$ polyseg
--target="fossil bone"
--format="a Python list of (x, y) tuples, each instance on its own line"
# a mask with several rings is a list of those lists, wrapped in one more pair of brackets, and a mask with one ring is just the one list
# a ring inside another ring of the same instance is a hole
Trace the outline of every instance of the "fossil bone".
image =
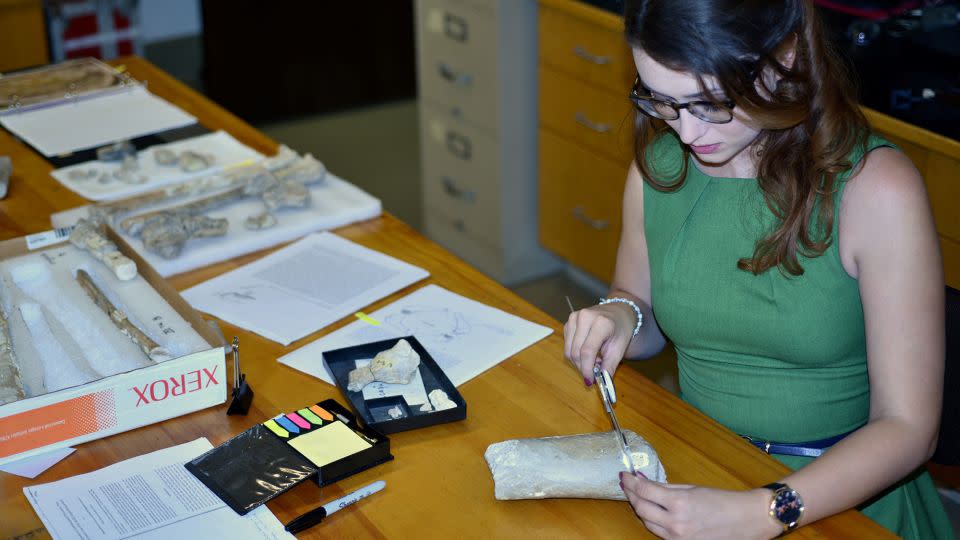
[(98, 172), (96, 169), (73, 169), (68, 174), (68, 178), (73, 181), (83, 182), (92, 179), (97, 176)]
[(188, 240), (192, 238), (214, 237), (226, 235), (228, 227), (228, 220), (224, 218), (212, 218), (205, 216), (197, 216), (165, 213), (155, 217), (142, 228), (141, 236), (145, 247), (148, 251), (155, 253), (166, 259), (176, 258), (182, 251), (183, 247)]
[(187, 150), (180, 153), (178, 157), (178, 164), (180, 169), (185, 172), (194, 172), (209, 168), (214, 164), (215, 159), (212, 155), (206, 154), (202, 154), (192, 151)]
[(153, 154), (157, 165), (169, 167), (178, 165), (178, 157), (176, 153), (169, 149), (165, 148), (155, 149)]
[(85, 219), (80, 219), (70, 234), (69, 239), (72, 244), (81, 249), (88, 251), (93, 257), (102, 262), (115, 274), (118, 279), (125, 281), (132, 279), (137, 275), (137, 268), (135, 262), (119, 252), (116, 245), (102, 236), (95, 226)]
[(23, 385), (20, 375), (19, 363), (14, 350), (9, 325), (2, 306), (0, 306), (0, 405), (19, 400), (25, 397)]
[(457, 405), (454, 401), (450, 400), (447, 394), (443, 390), (438, 388), (431, 391), (428, 395), (429, 400), (433, 407), (433, 411), (440, 411), (457, 407)]
[(129, 141), (124, 140), (96, 149), (97, 160), (104, 162), (119, 162), (124, 161), (126, 157), (133, 156), (135, 159), (136, 149)]
[(76, 275), (77, 282), (96, 305), (102, 309), (121, 332), (128, 337), (154, 362), (161, 362), (172, 359), (172, 355), (130, 321), (126, 314), (115, 306), (107, 296), (93, 281), (89, 274), (84, 269), (78, 269)]
[(420, 363), (420, 357), (405, 339), (401, 339), (390, 349), (379, 352), (367, 366), (357, 368), (348, 373), (348, 391), (360, 391), (368, 384), (375, 381), (396, 384), (408, 384), (417, 370)]
[(267, 211), (259, 214), (248, 216), (243, 225), (249, 230), (260, 230), (269, 228), (275, 226), (277, 223), (277, 218)]
[[(489, 445), (484, 455), (495, 483), (495, 498), (501, 500), (557, 498), (586, 498), (626, 500), (625, 495), (619, 487), (619, 473), (625, 469), (617, 436), (613, 431), (567, 436), (509, 440)], [(632, 451), (632, 460), (648, 479), (660, 482), (666, 482), (666, 473), (655, 450), (641, 437), (632, 431), (623, 430)]]

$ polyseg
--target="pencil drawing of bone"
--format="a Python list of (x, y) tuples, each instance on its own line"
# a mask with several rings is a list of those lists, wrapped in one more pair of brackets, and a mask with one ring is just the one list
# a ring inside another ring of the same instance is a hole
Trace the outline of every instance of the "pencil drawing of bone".
[(114, 305), (104, 292), (100, 289), (85, 270), (78, 269), (76, 275), (77, 282), (96, 305), (104, 311), (119, 330), (128, 337), (154, 362), (161, 362), (172, 359), (172, 355), (130, 321), (126, 314)]
[(23, 399), (25, 395), (22, 381), (20, 375), (20, 366), (14, 350), (8, 322), (3, 306), (0, 306), (0, 405)]
[[(581, 498), (627, 500), (619, 485), (619, 473), (625, 470), (620, 446), (614, 431), (567, 436), (509, 440), (489, 445), (484, 455), (494, 480), (496, 500), (558, 498)], [(641, 437), (632, 431), (624, 430), (634, 463), (647, 478), (660, 482), (666, 482), (666, 473), (655, 450)]]
[(86, 219), (81, 219), (76, 224), (70, 234), (69, 239), (74, 246), (87, 251), (95, 258), (105, 264), (120, 280), (125, 281), (132, 279), (137, 275), (136, 263), (121, 253), (115, 244), (101, 235), (97, 227)]

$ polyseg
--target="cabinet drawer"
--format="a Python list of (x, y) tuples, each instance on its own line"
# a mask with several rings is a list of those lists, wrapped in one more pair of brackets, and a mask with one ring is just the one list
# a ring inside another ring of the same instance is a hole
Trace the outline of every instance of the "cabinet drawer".
[(443, 209), (424, 207), (424, 229), (427, 236), (486, 274), (498, 280), (504, 279), (504, 264), (502, 250), (489, 245), (477, 236), (477, 231), (462, 218), (449, 216)]
[(450, 118), (434, 107), (421, 105), (422, 177), (423, 205), (443, 209), (447, 215), (458, 216), (468, 223), (473, 232), (496, 246), (501, 244), (501, 195), (498, 141), (470, 124)]
[(481, 10), (467, 4), (440, 0), (419, 0), (418, 5), (418, 78), (420, 97), (450, 108), (455, 108), (465, 117), (487, 127), (494, 127), (497, 111), (497, 39), (495, 18), (491, 11)]
[(636, 76), (636, 70), (630, 49), (622, 33), (596, 24), (554, 8), (540, 4), (539, 24), (540, 62), (583, 81), (603, 87), (625, 96), (630, 89)]
[(621, 202), (628, 167), (595, 155), (545, 129), (540, 129), (539, 223), (541, 243), (553, 252), (608, 283), (612, 280), (621, 227)]
[(635, 113), (633, 105), (627, 98), (626, 92), (615, 93), (586, 84), (541, 64), (539, 71), (539, 116), (541, 124), (587, 148), (602, 153), (618, 162), (629, 163), (633, 156), (634, 124)]

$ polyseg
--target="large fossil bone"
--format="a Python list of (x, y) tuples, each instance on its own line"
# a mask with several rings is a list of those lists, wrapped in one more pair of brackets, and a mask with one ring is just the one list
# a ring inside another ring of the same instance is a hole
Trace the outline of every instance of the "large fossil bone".
[(226, 235), (228, 227), (228, 220), (224, 218), (212, 218), (205, 216), (198, 216), (174, 214), (161, 214), (150, 221), (142, 228), (141, 236), (145, 249), (166, 259), (173, 259), (180, 255), (185, 244), (190, 238), (216, 237)]
[(25, 397), (23, 385), (20, 375), (19, 363), (14, 350), (8, 322), (2, 306), (0, 306), (0, 405), (20, 400)]
[(136, 263), (121, 253), (115, 244), (102, 236), (96, 226), (85, 219), (81, 219), (76, 224), (70, 234), (69, 239), (74, 246), (87, 251), (95, 258), (105, 264), (120, 280), (125, 281), (132, 279), (137, 275)]
[[(619, 443), (614, 431), (567, 436), (508, 440), (490, 445), (484, 454), (495, 483), (495, 496), (499, 500), (559, 498), (583, 498), (627, 500), (619, 485), (619, 473), (625, 470)], [(632, 431), (623, 430), (631, 449), (633, 462), (647, 478), (660, 482), (666, 481), (666, 474), (655, 450), (641, 437)]]
[(172, 359), (172, 355), (130, 321), (126, 314), (114, 305), (104, 292), (100, 289), (85, 270), (78, 269), (76, 275), (77, 282), (94, 302), (99, 307), (104, 311), (119, 330), (128, 337), (154, 362), (161, 362)]

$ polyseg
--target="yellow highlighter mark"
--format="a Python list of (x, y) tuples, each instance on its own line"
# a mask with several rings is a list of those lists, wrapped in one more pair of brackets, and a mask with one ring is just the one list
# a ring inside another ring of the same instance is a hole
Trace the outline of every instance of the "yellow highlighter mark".
[(358, 312), (354, 314), (358, 319), (372, 325), (379, 326), (381, 323), (375, 319), (366, 314), (362, 312)]

